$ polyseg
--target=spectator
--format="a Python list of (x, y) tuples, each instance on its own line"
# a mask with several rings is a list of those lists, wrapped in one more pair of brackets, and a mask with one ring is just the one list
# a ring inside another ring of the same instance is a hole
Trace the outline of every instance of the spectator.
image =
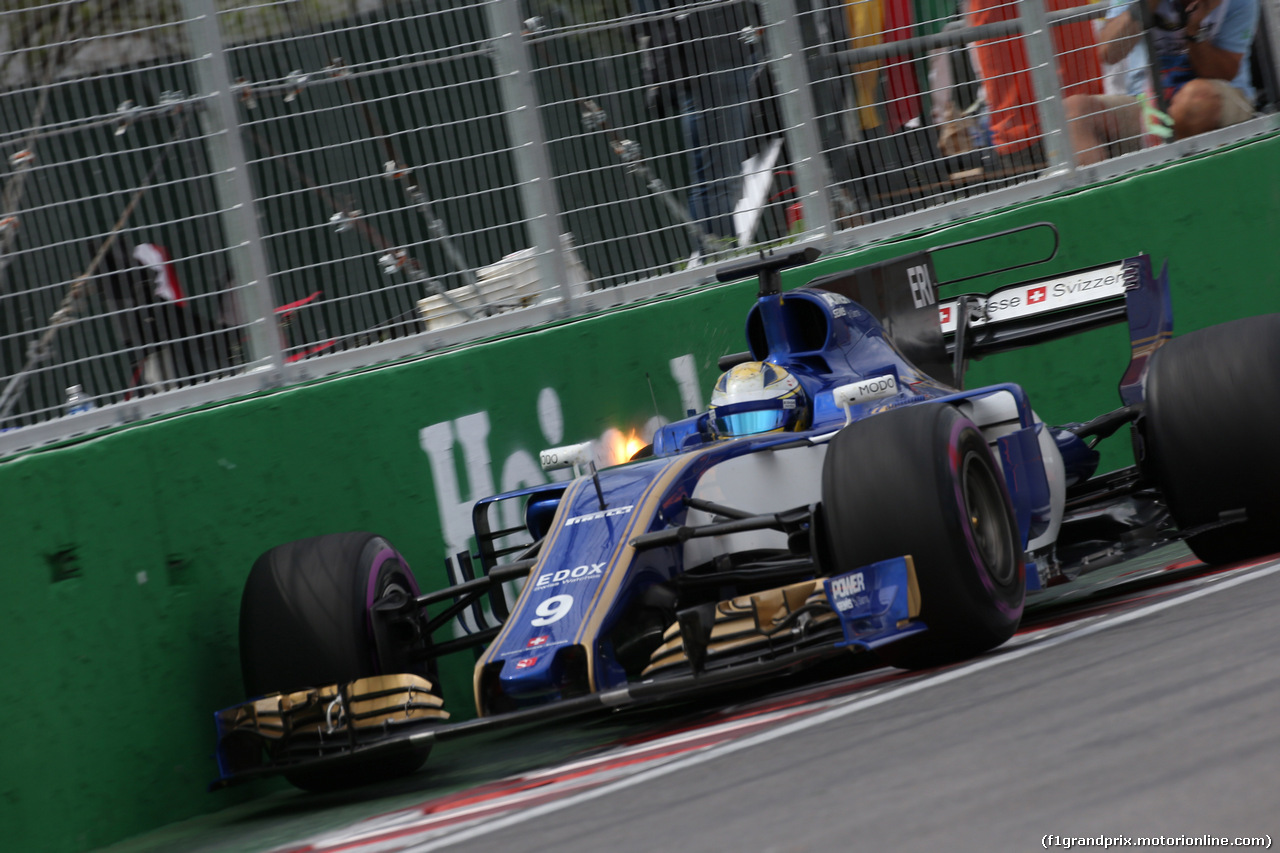
[(1150, 67), (1146, 46), (1139, 40), (1126, 55), (1116, 58), (1108, 49), (1109, 44), (1104, 35), (1106, 24), (1119, 15), (1127, 15), (1133, 0), (1111, 0), (1105, 19), (1097, 22), (1098, 52), (1104, 75), (1104, 95), (1125, 94), (1140, 98), (1149, 93), (1148, 75)]
[(102, 285), (109, 313), (121, 348), (133, 361), (128, 397), (138, 389), (167, 390), (183, 379), (194, 378), (206, 379), (231, 366), (239, 350), (236, 332), (219, 321), (211, 320), (195, 307), (184, 292), (165, 246), (152, 243), (140, 243), (129, 248), (122, 237), (114, 242), (104, 261)]
[(679, 112), (689, 174), (688, 204), (689, 216), (717, 247), (730, 248), (736, 244), (733, 212), (742, 192), (742, 164), (748, 157), (747, 130), (750, 117), (750, 83), (755, 63), (753, 42), (760, 18), (755, 3), (730, 0), (720, 3), (694, 3), (677, 0), (634, 0), (635, 12), (647, 15), (640, 36), (647, 106), (656, 118)]
[[(1175, 140), (1242, 122), (1252, 116), (1254, 95), (1248, 60), (1260, 15), (1257, 0), (1139, 0), (1126, 13), (1109, 19), (1102, 32), (1100, 48), (1104, 61), (1114, 62), (1130, 53), (1143, 37), (1141, 2), (1147, 2), (1153, 17), (1153, 40), (1160, 85), (1172, 124)], [(1110, 155), (1139, 149), (1144, 136), (1143, 101), (1130, 95), (1070, 98), (1065, 102), (1073, 145), (1082, 166), (1099, 162)]]
[[(1019, 35), (976, 40), (974, 51), (989, 111), (993, 143), (1005, 168), (1043, 163), (1044, 155), (1033, 87), (1023, 38)], [(1088, 20), (1079, 19), (1053, 26), (1052, 36), (1060, 85), (1064, 95), (1102, 95), (1102, 78), (1092, 26)], [(970, 0), (968, 22), (974, 26), (1016, 20), (1018, 12), (1016, 0)], [(1046, 9), (1055, 11), (1078, 5), (1078, 0), (1047, 0)]]
[(835, 213), (842, 227), (872, 221), (884, 215), (881, 200), (907, 188), (897, 147), (888, 140), (888, 123), (884, 111), (885, 88), (884, 61), (874, 60), (851, 65), (838, 56), (847, 49), (883, 44), (886, 32), (886, 4), (880, 0), (797, 0), (796, 7), (806, 54), (820, 144), (830, 166)]

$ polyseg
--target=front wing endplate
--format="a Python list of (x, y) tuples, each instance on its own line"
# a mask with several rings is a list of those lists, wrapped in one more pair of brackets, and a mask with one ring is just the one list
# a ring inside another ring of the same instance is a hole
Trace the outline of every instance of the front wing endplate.
[(920, 609), (920, 594), (912, 557), (908, 555), (877, 562), (824, 580), (824, 588), (830, 605), (839, 618), (845, 640), (835, 643), (837, 647), (856, 647), (869, 650), (926, 630), (926, 626), (918, 620)]

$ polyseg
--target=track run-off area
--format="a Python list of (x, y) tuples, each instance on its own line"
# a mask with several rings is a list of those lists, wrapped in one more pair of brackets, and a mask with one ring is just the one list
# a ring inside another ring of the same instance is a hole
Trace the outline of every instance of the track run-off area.
[(1280, 760), (1280, 559), (1217, 567), (1201, 565), (1182, 546), (1168, 546), (1138, 560), (1109, 567), (1032, 597), (1020, 632), (1003, 647), (974, 660), (917, 674), (878, 668), (821, 680), (762, 685), (705, 701), (622, 711), (441, 743), (420, 772), (390, 784), (324, 795), (283, 790), (104, 849), (117, 853), (220, 851), (311, 853), (426, 853), (430, 851), (646, 851), (1015, 850), (1080, 848), (1079, 838), (1121, 847), (1160, 838), (1191, 850), (1258, 841), (1267, 849), (1280, 826), (1274, 770)]

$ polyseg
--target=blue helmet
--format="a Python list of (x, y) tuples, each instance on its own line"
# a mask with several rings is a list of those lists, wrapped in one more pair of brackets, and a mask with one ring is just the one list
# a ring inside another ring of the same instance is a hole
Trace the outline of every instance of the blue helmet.
[(783, 367), (766, 362), (753, 362), (738, 364), (720, 376), (714, 388), (711, 399), (711, 414), (717, 435), (725, 438), (779, 431), (792, 431), (806, 428), (810, 419), (807, 396), (797, 379)]

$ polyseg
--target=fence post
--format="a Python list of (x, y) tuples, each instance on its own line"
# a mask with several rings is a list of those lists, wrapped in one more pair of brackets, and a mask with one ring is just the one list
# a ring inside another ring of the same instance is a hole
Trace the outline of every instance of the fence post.
[(1045, 0), (1018, 0), (1019, 12), (1019, 23), (1023, 33), (1033, 90), (1042, 130), (1047, 169), (1046, 176), (1074, 173), (1077, 165), (1075, 154), (1067, 134), (1067, 123), (1053, 42), (1045, 7)]
[(816, 112), (809, 79), (804, 45), (794, 0), (762, 0), (761, 5), (770, 26), (776, 29), (777, 38), (771, 42), (777, 53), (768, 58), (769, 69), (777, 75), (777, 82), (786, 128), (787, 142), (792, 154), (797, 190), (801, 198), (807, 231), (815, 230), (810, 223), (816, 223), (824, 238), (832, 238), (835, 230), (827, 188), (831, 185), (828, 169), (822, 153), (817, 130)]
[(283, 384), (284, 354), (274, 315), (275, 300), (271, 292), (268, 266), (265, 255), (245, 148), (238, 130), (239, 122), (229, 65), (221, 38), (215, 0), (182, 0), (201, 105), (199, 115), (211, 166), (232, 273), (237, 284), (236, 307), (247, 326), (250, 368), (262, 375), (264, 388)]
[(533, 76), (534, 67), (523, 37), (523, 23), (520, 17), (521, 3), (514, 0), (486, 0), (486, 11), (508, 134), (513, 144), (511, 155), (514, 161), (529, 236), (534, 244), (538, 273), (542, 282), (560, 285), (561, 300), (554, 313), (558, 316), (571, 316), (574, 310), (573, 295), (560, 236), (562, 232), (559, 206), (551, 163), (539, 112), (539, 102)]

